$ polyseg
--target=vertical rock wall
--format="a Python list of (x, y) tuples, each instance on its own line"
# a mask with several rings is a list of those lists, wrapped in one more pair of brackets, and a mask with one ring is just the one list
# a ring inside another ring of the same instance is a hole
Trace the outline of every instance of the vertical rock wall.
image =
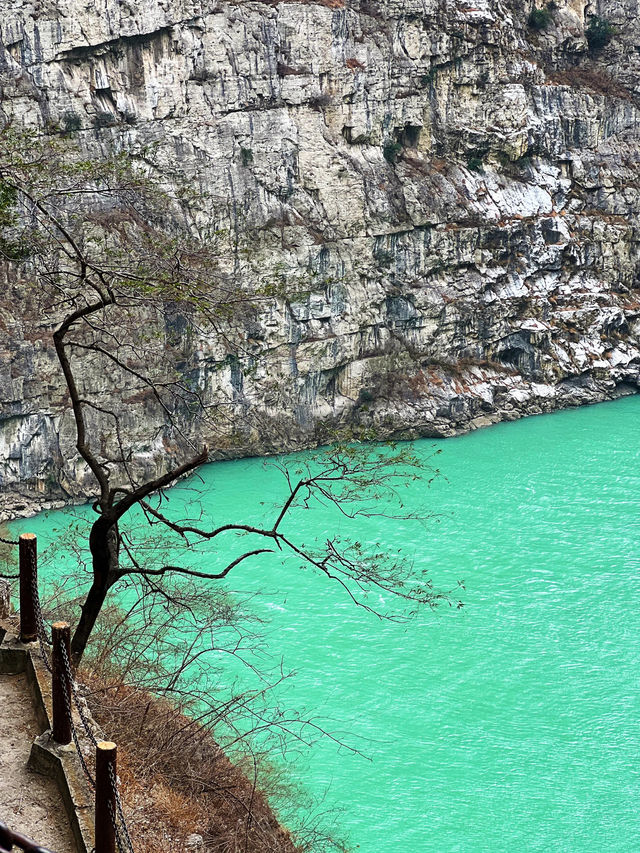
[[(320, 441), (334, 423), (352, 423), (373, 435), (447, 435), (502, 419), (613, 397), (638, 388), (640, 315), (638, 214), (640, 210), (640, 10), (637, 0), (549, 2), (547, 27), (537, 31), (527, 23), (534, 5), (504, 0), (379, 0), (263, 3), (127, 2), (105, 0), (94, 7), (71, 0), (56, 3), (0, 1), (1, 120), (68, 135), (92, 156), (153, 143), (157, 167), (168, 178), (179, 174), (207, 198), (207, 220), (229, 236), (236, 251), (226, 260), (232, 273), (281, 296), (248, 324), (242, 356), (229, 360), (213, 340), (190, 341), (184, 369), (211, 398), (220, 387), (237, 401), (237, 412), (260, 411), (274, 430), (239, 432), (236, 453), (266, 452)], [(54, 497), (79, 496), (91, 483), (74, 455), (72, 426), (49, 340), (53, 320), (31, 311), (25, 284), (8, 280), (0, 307), (0, 488), (15, 495), (14, 510)], [(150, 471), (162, 468), (162, 447), (150, 441), (148, 427), (159, 415), (150, 408), (130, 423), (132, 444)], [(610, 22), (616, 31), (609, 45), (592, 51), (584, 34), (593, 14)]]

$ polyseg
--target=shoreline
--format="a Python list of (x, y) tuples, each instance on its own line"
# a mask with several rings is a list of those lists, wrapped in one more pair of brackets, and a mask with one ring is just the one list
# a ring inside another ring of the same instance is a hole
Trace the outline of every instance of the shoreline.
[[(576, 399), (572, 396), (559, 397), (542, 394), (532, 400), (513, 401), (521, 404), (485, 412), (447, 426), (446, 421), (435, 421), (428, 424), (395, 428), (379, 428), (379, 438), (367, 441), (372, 444), (387, 441), (414, 441), (424, 439), (443, 439), (459, 437), (476, 430), (529, 417), (610, 402), (640, 393), (640, 387), (635, 387), (628, 383), (622, 383), (611, 389), (590, 389), (585, 399)], [(45, 494), (36, 488), (23, 491), (9, 489), (3, 493), (0, 511), (0, 524), (32, 517), (42, 512), (59, 510), (73, 506), (81, 506), (95, 499), (95, 494), (88, 491), (64, 498)], [(243, 459), (262, 458), (267, 459), (320, 447), (326, 442), (318, 441), (271, 453), (254, 452), (249, 448), (236, 454), (227, 454), (205, 464)], [(538, 386), (548, 388), (552, 386)]]

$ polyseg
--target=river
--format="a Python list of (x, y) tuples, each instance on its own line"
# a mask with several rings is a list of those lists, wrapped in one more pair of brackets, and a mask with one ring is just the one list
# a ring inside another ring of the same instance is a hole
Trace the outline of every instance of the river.
[[(257, 558), (236, 569), (229, 588), (262, 591), (253, 606), (267, 619), (271, 654), (297, 673), (280, 688), (288, 706), (312, 708), (317, 719), (365, 754), (353, 753), (326, 738), (287, 758), (288, 771), (331, 808), (343, 806), (338, 822), (361, 853), (468, 851), (636, 851), (640, 834), (640, 512), (640, 396), (503, 424), (445, 441), (416, 441), (415, 451), (427, 456), (440, 447), (437, 463), (444, 475), (430, 485), (414, 483), (408, 499), (424, 504), (435, 517), (424, 528), (388, 519), (376, 519), (377, 533), (391, 549), (405, 548), (441, 589), (464, 579), (463, 608), (443, 606), (403, 624), (382, 621), (352, 605), (338, 586), (290, 564)], [(258, 458), (210, 465), (203, 471), (206, 509), (220, 519), (257, 520), (266, 512), (260, 502), (284, 493), (280, 475)], [(69, 521), (64, 513), (52, 512), (13, 526), (36, 531), (43, 546)], [(295, 518), (309, 537), (341, 529), (335, 517), (323, 512)], [(174, 507), (192, 494), (183, 484), (170, 492)]]

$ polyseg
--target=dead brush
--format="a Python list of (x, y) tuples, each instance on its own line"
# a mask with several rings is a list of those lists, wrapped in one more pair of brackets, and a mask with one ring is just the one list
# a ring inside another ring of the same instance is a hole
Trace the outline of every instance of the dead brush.
[(100, 725), (118, 743), (120, 759), (119, 772), (129, 827), (140, 853), (175, 851), (185, 844), (189, 834), (196, 833), (203, 837), (206, 851), (254, 853), (301, 853), (287, 830), (281, 827), (263, 795), (241, 770), (230, 762), (210, 732), (167, 702), (132, 686), (114, 682), (111, 672), (106, 677), (93, 667), (81, 674), (87, 689), (86, 696), (93, 714)]
[[(288, 734), (312, 724), (300, 717), (271, 715), (266, 700), (270, 690), (288, 677), (279, 669), (254, 690), (242, 690), (228, 684), (228, 676), (223, 669), (217, 670), (202, 652), (222, 649), (243, 660), (247, 647), (260, 650), (260, 636), (241, 599), (210, 595), (206, 599), (183, 583), (178, 587), (166, 586), (132, 599), (128, 611), (116, 606), (104, 608), (78, 674), (81, 690), (105, 736), (118, 744), (118, 771), (125, 814), (137, 853), (175, 853), (184, 849), (188, 837), (194, 833), (203, 837), (203, 853), (316, 853), (348, 849), (332, 830), (336, 817), (331, 811), (298, 819), (301, 793), (265, 759), (250, 752), (237, 764), (232, 763), (216, 740), (216, 731), (234, 731), (235, 750), (247, 747), (246, 731), (272, 728), (281, 735), (282, 719)], [(63, 588), (55, 588), (43, 606), (46, 620), (51, 614), (72, 620), (79, 601), (68, 597)], [(276, 797), (297, 822), (295, 838), (279, 822), (268, 801)], [(187, 643), (182, 632), (176, 639), (176, 607), (191, 633)]]

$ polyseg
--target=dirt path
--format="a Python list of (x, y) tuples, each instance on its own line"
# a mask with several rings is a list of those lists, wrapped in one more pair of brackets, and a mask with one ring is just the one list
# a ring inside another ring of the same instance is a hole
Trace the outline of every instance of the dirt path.
[(32, 707), (31, 695), (24, 675), (0, 675), (0, 819), (12, 829), (30, 837), (39, 844), (59, 853), (77, 853), (67, 817), (56, 784), (51, 780), (27, 770), (27, 764), (33, 739), (40, 733)]

